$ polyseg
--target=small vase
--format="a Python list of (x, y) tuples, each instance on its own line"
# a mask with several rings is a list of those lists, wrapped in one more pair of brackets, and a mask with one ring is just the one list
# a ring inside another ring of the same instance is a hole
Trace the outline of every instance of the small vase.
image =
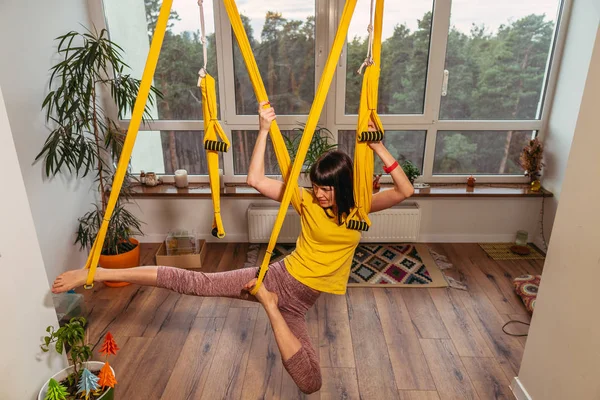
[(530, 185), (531, 185), (531, 191), (537, 192), (540, 191), (541, 188), (541, 184), (540, 180), (536, 179), (537, 180), (532, 181)]

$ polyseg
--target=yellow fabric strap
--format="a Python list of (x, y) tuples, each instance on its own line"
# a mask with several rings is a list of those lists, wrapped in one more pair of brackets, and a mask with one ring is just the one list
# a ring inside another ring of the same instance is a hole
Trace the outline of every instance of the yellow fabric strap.
[(161, 48), (166, 29), (172, 3), (173, 0), (164, 0), (162, 4), (147, 59), (135, 104), (120, 158), (115, 174), (112, 187), (105, 214), (99, 231), (87, 260), (85, 268), (89, 269), (85, 287), (89, 288), (93, 287), (93, 282), (95, 273), (102, 250), (110, 219), (111, 218), (123, 185), (124, 178), (128, 167), (138, 131), (141, 123)]
[[(223, 0), (231, 25), (243, 58), (258, 102), (268, 101), (266, 90), (262, 79), (246, 33), (238, 10), (234, 0)], [(291, 160), (286, 146), (276, 120), (271, 123), (270, 136), (278, 163), (283, 179), (287, 182), (287, 186), (294, 186), (291, 203), (298, 210), (300, 206), (300, 199), (296, 177), (291, 184), (288, 179), (291, 167)]]
[[(348, 0), (345, 5), (335, 39), (322, 74), (308, 118), (306, 122), (303, 135), (291, 171), (289, 171), (289, 156), (277, 125), (274, 121), (271, 127), (271, 136), (282, 174), (287, 183), (265, 256), (259, 271), (257, 282), (251, 293), (256, 294), (261, 285), (268, 268), (270, 257), (274, 248), (290, 203), (298, 202), (294, 206), (299, 209), (300, 200), (297, 182), (305, 157), (309, 147), (333, 77), (347, 34), (348, 29), (356, 4), (356, 0)], [(223, 0), (243, 57), (247, 65), (249, 76), (259, 102), (267, 99), (264, 85), (261, 78), (237, 9), (233, 0)]]
[(369, 120), (373, 120), (376, 130), (383, 135), (384, 129), (381, 121), (377, 113), (381, 50), (382, 23), (384, 4), (384, 0), (377, 0), (375, 14), (372, 56), (374, 63), (366, 67), (363, 79), (357, 125), (354, 160), (354, 196), (356, 207), (347, 218), (347, 227), (354, 228), (361, 225), (354, 221), (364, 221), (369, 227), (371, 223), (368, 214), (371, 208), (374, 165), (373, 152), (366, 142), (359, 141), (361, 134), (368, 130)]
[(206, 147), (206, 141), (217, 142), (217, 135), (221, 140), (225, 152), (230, 146), (230, 142), (217, 119), (218, 113), (217, 109), (215, 81), (212, 76), (207, 73), (201, 80), (200, 85), (202, 96), (202, 104), (204, 123), (204, 138), (209, 176), (214, 212), (214, 217), (212, 227), (212, 231), (213, 235), (219, 238), (223, 238), (225, 233), (220, 212), (220, 195), (219, 174), (218, 170), (219, 164), (219, 152)]

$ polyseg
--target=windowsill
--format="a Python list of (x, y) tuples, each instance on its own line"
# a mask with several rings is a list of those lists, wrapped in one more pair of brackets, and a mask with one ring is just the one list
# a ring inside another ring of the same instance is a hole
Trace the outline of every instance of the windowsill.
[[(415, 189), (414, 197), (444, 197), (448, 198), (457, 197), (470, 197), (483, 198), (490, 197), (494, 198), (503, 197), (553, 197), (552, 193), (542, 188), (538, 193), (531, 190), (528, 184), (478, 184), (472, 189), (463, 184), (456, 184), (431, 184), (431, 188), (423, 189)], [(188, 188), (180, 189), (171, 184), (162, 184), (152, 187), (139, 185), (133, 187), (133, 198), (211, 198), (209, 184), (191, 184)], [(221, 198), (265, 198), (258, 191), (244, 184), (226, 184), (225, 189), (221, 191)], [(383, 184), (380, 190), (390, 190), (393, 186), (388, 184)]]

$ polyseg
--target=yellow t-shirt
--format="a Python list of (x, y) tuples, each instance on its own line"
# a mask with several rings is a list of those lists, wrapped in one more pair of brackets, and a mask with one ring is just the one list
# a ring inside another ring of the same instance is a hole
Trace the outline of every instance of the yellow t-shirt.
[(309, 287), (322, 292), (341, 294), (345, 293), (354, 253), (361, 237), (360, 231), (347, 229), (345, 224), (338, 225), (331, 211), (326, 212), (319, 204), (312, 191), (301, 189), (301, 204), (296, 208), (301, 218), (301, 233), (297, 240), (295, 250), (285, 258), (284, 262), (289, 273), (296, 279)]

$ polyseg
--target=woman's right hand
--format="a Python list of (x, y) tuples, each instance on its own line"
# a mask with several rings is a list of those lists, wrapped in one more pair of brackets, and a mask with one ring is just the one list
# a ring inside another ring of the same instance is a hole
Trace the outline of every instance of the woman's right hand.
[(269, 131), (272, 121), (276, 119), (276, 115), (274, 111), (273, 107), (263, 107), (266, 105), (270, 105), (270, 103), (266, 101), (260, 103), (258, 113), (259, 111), (259, 127), (260, 131)]

